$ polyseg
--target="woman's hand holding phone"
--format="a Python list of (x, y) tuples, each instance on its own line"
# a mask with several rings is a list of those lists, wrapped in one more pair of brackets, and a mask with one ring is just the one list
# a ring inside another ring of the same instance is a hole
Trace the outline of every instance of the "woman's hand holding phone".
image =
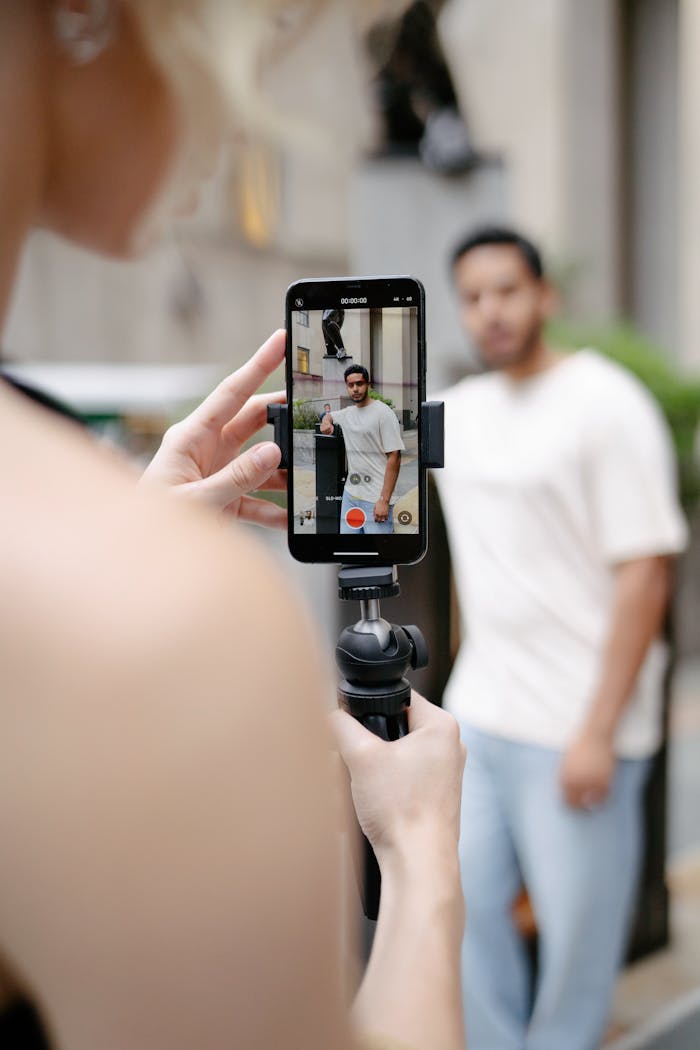
[(172, 426), (165, 434), (160, 448), (144, 473), (143, 480), (170, 487), (186, 498), (194, 499), (242, 520), (269, 527), (286, 528), (287, 511), (268, 501), (249, 496), (254, 490), (286, 490), (286, 474), (278, 469), (281, 451), (272, 441), (262, 442), (241, 453), (242, 446), (267, 423), (267, 404), (286, 401), (284, 392), (254, 395), (256, 391), (284, 360), (286, 337), (284, 330), (277, 330), (241, 368), (223, 380), (209, 396), (189, 416)]

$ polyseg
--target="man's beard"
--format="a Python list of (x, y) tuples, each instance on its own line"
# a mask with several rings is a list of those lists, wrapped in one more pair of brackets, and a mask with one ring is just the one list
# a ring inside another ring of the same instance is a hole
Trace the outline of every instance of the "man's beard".
[(477, 346), (477, 351), (481, 365), (487, 371), (498, 371), (521, 365), (527, 362), (535, 352), (541, 338), (542, 326), (540, 322), (536, 321), (518, 347), (506, 356), (495, 361), (489, 360), (488, 356), (482, 353), (481, 349)]

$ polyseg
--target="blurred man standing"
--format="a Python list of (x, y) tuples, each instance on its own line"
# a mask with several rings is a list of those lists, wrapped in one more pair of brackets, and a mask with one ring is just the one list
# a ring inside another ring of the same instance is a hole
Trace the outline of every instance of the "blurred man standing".
[[(670, 560), (685, 544), (686, 529), (674, 490), (674, 462), (664, 421), (652, 398), (630, 374), (590, 349), (567, 355), (546, 345), (542, 330), (555, 302), (535, 246), (513, 231), (487, 228), (469, 236), (453, 255), (453, 271), (464, 325), (485, 365), (485, 374), (464, 379), (446, 393), (446, 465), (436, 476), (448, 527), (465, 635), (446, 693), (446, 706), (459, 718), (470, 755), (464, 782), (461, 858), (468, 919), (463, 958), (469, 1050), (596, 1050), (604, 1032), (615, 976), (622, 959), (637, 885), (642, 840), (641, 801), (652, 755), (659, 745), (664, 648), (658, 637), (670, 591)], [(523, 881), (528, 889), (539, 930), (539, 975), (533, 1004), (527, 957), (510, 912)]]

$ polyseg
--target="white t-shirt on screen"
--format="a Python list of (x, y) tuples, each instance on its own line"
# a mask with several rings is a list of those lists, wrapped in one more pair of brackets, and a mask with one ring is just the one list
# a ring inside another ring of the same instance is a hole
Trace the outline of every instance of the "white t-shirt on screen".
[[(405, 448), (396, 414), (384, 403), (374, 399), (364, 406), (351, 405), (332, 413), (333, 422), (342, 426), (348, 464), (348, 475), (344, 489), (354, 498), (375, 503), (381, 496), (387, 462), (386, 457), (389, 452), (401, 451)], [(395, 502), (396, 497), (393, 493), (390, 502)]]
[[(516, 383), (500, 372), (467, 378), (440, 396), (445, 400), (446, 440), (445, 469), (434, 473), (446, 519), (463, 620), (464, 639), (446, 691), (445, 705), (459, 718), (491, 734), (563, 750), (582, 723), (597, 686), (610, 622), (615, 564), (638, 557), (680, 552), (686, 544), (686, 525), (675, 493), (675, 463), (665, 422), (653, 398), (632, 375), (594, 351), (583, 349), (536, 376)], [(619, 755), (638, 758), (653, 753), (660, 741), (661, 682), (667, 655), (660, 640), (651, 646), (616, 735)]]

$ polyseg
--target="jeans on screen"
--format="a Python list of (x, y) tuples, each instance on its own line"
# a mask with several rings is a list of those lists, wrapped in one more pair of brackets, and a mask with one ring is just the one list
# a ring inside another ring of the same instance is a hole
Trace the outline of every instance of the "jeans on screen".
[[(463, 792), (460, 855), (467, 918), (463, 952), (463, 982), (469, 1050), (597, 1050), (606, 1027), (616, 974), (622, 961), (638, 883), (642, 841), (641, 802), (651, 760), (620, 760), (608, 800), (593, 812), (569, 809), (564, 802), (558, 784), (561, 752), (493, 737), (464, 724), (461, 731), (468, 750)], [(533, 1006), (528, 956), (511, 916), (511, 905), (523, 882), (527, 888), (538, 926), (538, 977)]]

